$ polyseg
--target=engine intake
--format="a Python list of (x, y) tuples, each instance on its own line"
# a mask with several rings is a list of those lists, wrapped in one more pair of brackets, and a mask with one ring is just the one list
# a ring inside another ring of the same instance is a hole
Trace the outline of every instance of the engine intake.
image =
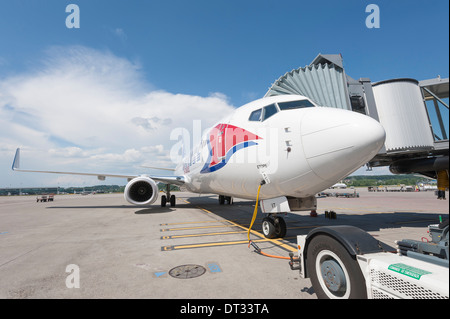
[(125, 199), (130, 203), (136, 205), (145, 205), (154, 203), (158, 197), (158, 189), (155, 181), (147, 176), (141, 176), (131, 180), (126, 186), (124, 193)]

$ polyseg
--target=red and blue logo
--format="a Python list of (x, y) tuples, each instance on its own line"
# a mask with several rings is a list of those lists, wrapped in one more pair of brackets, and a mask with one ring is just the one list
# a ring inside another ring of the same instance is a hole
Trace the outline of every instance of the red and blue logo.
[(210, 173), (220, 169), (226, 165), (234, 153), (241, 149), (242, 149), (259, 144), (255, 141), (262, 139), (262, 138), (242, 128), (228, 124), (219, 124), (211, 130), (209, 134), (209, 139), (207, 142), (209, 151), (208, 158), (204, 166), (201, 171), (201, 173)]

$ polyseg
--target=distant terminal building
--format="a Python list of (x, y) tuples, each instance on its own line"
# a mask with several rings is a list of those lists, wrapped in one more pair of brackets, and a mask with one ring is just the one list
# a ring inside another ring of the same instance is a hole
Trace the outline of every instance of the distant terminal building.
[(58, 194), (59, 192), (60, 187), (25, 187), (21, 188), (0, 188), (0, 196), (7, 196), (26, 195), (32, 195), (53, 194)]

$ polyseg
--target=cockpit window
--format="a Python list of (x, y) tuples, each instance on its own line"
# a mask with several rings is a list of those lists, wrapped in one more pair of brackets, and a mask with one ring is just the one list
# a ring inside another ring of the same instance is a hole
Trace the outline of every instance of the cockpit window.
[(264, 107), (263, 120), (264, 121), (278, 112), (278, 110), (275, 104), (274, 104)]
[(278, 103), (280, 110), (286, 110), (302, 108), (309, 107), (314, 107), (314, 105), (308, 100), (298, 100), (300, 101), (282, 102)]
[(265, 106), (264, 108), (260, 109), (254, 111), (250, 114), (249, 121), (264, 121), (272, 116), (278, 112), (278, 110), (275, 104), (270, 104), (272, 105)]
[(261, 120), (262, 110), (263, 109), (259, 109), (257, 110), (252, 112), (249, 118), (249, 121), (259, 121)]

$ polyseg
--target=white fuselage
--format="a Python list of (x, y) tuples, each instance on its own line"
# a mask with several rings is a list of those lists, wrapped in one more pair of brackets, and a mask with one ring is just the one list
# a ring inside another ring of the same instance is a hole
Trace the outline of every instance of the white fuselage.
[[(372, 159), (383, 146), (385, 139), (385, 131), (377, 121), (365, 115), (345, 110), (317, 106), (305, 97), (297, 95), (283, 95), (256, 100), (237, 109), (205, 133), (200, 142), (193, 150), (183, 148), (182, 153), (187, 155), (178, 166), (174, 176), (163, 176), (135, 175), (50, 171), (20, 168), (20, 148), (17, 149), (12, 166), (13, 171), (96, 176), (102, 181), (107, 177), (123, 177), (129, 179), (124, 192), (124, 199), (135, 205), (148, 205), (154, 203), (158, 197), (157, 181), (169, 185), (183, 185), (190, 191), (198, 193), (214, 193), (224, 196), (254, 199), (262, 179), (267, 183), (261, 190), (260, 196), (261, 200), (292, 197), (303, 198), (310, 197), (338, 182)], [(166, 195), (161, 196), (161, 205), (165, 206), (168, 200), (173, 207), (176, 202), (168, 186)], [(270, 204), (277, 206), (276, 201)]]
[[(184, 175), (185, 185), (189, 191), (199, 193), (214, 193), (227, 196), (254, 199), (259, 185), (264, 176), (271, 181), (261, 189), (260, 199), (266, 199), (282, 196), (309, 197), (335, 184), (362, 166), (375, 156), (384, 143), (385, 131), (378, 122), (367, 116), (345, 110), (317, 106), (302, 96), (287, 95), (264, 98), (238, 108), (235, 112), (218, 123), (203, 136), (201, 142), (177, 169), (176, 175)], [(292, 108), (296, 101), (307, 101), (298, 103), (305, 105), (299, 108)], [(258, 119), (259, 110), (263, 110), (262, 117)], [(264, 119), (264, 114), (271, 116)]]

